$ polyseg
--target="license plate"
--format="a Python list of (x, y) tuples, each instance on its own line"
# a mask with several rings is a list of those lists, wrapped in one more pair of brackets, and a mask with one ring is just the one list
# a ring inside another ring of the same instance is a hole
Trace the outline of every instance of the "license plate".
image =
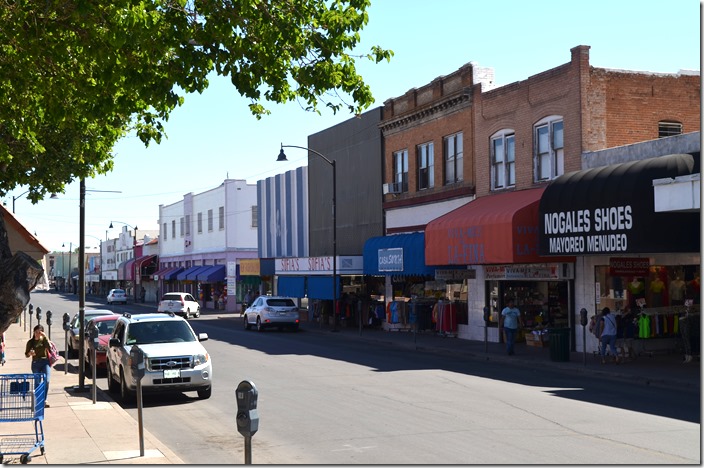
[(180, 369), (169, 369), (163, 371), (165, 379), (178, 378), (180, 377)]

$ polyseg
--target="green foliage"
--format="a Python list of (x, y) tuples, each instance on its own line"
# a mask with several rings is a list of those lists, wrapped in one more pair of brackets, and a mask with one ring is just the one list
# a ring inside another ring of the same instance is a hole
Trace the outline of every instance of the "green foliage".
[(170, 112), (183, 103), (186, 94), (206, 91), (209, 72), (229, 77), (237, 92), (250, 99), (250, 110), (257, 119), (269, 113), (265, 102), (284, 103), (297, 100), (305, 108), (319, 113), (321, 106), (358, 114), (374, 102), (371, 91), (355, 69), (355, 60), (389, 61), (393, 53), (375, 45), (366, 55), (351, 55), (360, 40), (359, 32), (367, 24), (369, 0), (40, 0), (2, 0), (0, 9), (0, 197), (19, 185), (30, 186), (29, 198), (35, 202), (48, 193), (58, 193), (75, 178), (87, 178), (110, 171), (114, 163), (111, 151), (117, 141), (129, 132), (135, 132), (145, 145), (162, 140)]

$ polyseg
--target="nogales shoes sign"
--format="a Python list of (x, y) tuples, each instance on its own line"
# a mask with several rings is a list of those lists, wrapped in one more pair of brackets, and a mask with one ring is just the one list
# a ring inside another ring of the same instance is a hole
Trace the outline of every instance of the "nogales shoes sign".
[(694, 170), (693, 156), (686, 154), (675, 154), (569, 173), (556, 178), (550, 183), (541, 196), (539, 211), (539, 255), (546, 256), (661, 253), (678, 252), (698, 252), (700, 233), (699, 213), (686, 212), (655, 212), (653, 180), (666, 177), (678, 177)]

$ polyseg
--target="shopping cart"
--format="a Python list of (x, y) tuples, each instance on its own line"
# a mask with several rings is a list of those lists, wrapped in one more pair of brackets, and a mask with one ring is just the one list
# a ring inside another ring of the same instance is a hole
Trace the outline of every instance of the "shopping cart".
[(42, 422), (44, 418), (44, 412), (46, 397), (46, 375), (42, 373), (36, 374), (10, 374), (0, 375), (0, 423), (34, 421), (34, 433), (18, 434), (0, 434), (0, 463), (2, 463), (5, 455), (20, 455), (20, 463), (25, 464), (31, 460), (30, 454), (38, 448), (44, 455), (44, 438)]

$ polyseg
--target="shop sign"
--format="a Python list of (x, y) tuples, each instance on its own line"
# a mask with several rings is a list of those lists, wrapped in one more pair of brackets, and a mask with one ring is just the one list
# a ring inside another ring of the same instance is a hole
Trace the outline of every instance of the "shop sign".
[(117, 271), (112, 270), (114, 271), (104, 271), (103, 274), (103, 279), (107, 281), (116, 281), (117, 279)]
[(227, 270), (227, 277), (229, 278), (233, 278), (233, 279), (237, 277), (237, 263), (234, 261), (228, 261), (226, 266)]
[(403, 271), (404, 266), (403, 259), (404, 252), (403, 248), (391, 248), (387, 249), (378, 249), (378, 271)]
[(527, 264), (505, 265), (493, 265), (485, 266), (485, 279), (519, 279), (530, 280), (553, 279), (573, 279), (573, 273), (572, 264), (564, 263), (556, 264)]
[[(326, 257), (302, 257), (280, 258), (275, 259), (275, 274), (280, 275), (330, 275), (333, 270), (333, 256)], [(338, 274), (358, 275), (363, 273), (363, 256), (338, 256), (336, 265)]]
[(629, 239), (633, 232), (634, 221), (633, 210), (630, 204), (609, 207), (555, 212), (548, 212), (543, 214), (543, 230), (548, 246), (548, 254), (561, 254), (565, 255), (580, 254), (600, 254), (614, 252), (627, 252), (629, 247)]
[(612, 276), (638, 276), (643, 277), (649, 275), (650, 262), (649, 258), (637, 258), (611, 257), (609, 260), (609, 274)]
[(435, 280), (442, 280), (446, 281), (451, 280), (455, 280), (476, 279), (476, 269), (435, 269)]
[(240, 276), (259, 276), (260, 272), (260, 259), (240, 259)]
[(227, 292), (228, 296), (236, 297), (236, 284), (235, 277), (233, 276), (228, 276), (227, 279)]

